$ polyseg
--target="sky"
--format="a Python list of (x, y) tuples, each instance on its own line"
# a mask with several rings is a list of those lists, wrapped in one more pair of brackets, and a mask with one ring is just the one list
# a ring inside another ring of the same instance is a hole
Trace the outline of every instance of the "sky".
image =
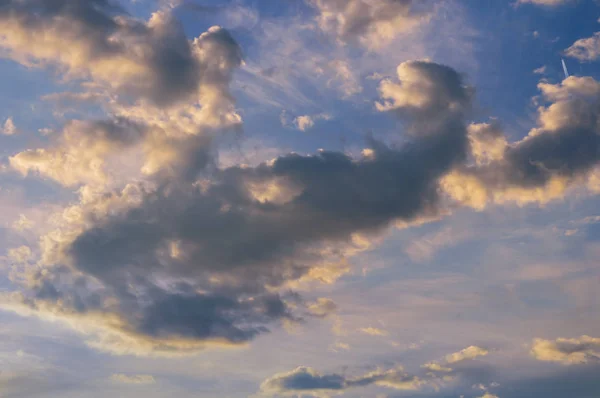
[(600, 130), (600, 2), (589, 0), (0, 0), (0, 397), (266, 397), (593, 398), (600, 396)]

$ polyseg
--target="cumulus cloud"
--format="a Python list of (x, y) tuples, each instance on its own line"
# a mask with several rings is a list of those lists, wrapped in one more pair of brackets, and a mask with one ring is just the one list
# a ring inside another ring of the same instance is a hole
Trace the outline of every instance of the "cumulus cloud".
[(585, 335), (578, 338), (559, 338), (555, 340), (534, 339), (531, 350), (531, 355), (541, 361), (545, 361), (558, 362), (567, 365), (578, 364), (590, 362), (596, 362), (600, 361), (600, 338), (595, 338)]
[(600, 32), (596, 32), (593, 36), (577, 40), (574, 44), (565, 50), (566, 55), (577, 59), (581, 61), (593, 61), (600, 58)]
[(197, 93), (204, 77), (206, 65), (202, 57), (202, 39), (198, 38), (191, 42), (187, 39), (181, 26), (166, 10), (154, 13), (148, 21), (140, 21), (131, 17), (115, 3), (107, 0), (61, 0), (50, 2), (35, 0), (10, 0), (4, 2), (0, 8), (0, 27), (4, 33), (0, 40), (0, 47), (4, 48), (7, 56), (28, 66), (55, 66), (69, 78), (89, 78), (121, 94), (137, 99), (144, 99), (158, 105), (168, 105), (189, 99)]
[(380, 94), (384, 101), (375, 104), (378, 111), (391, 111), (414, 122), (413, 126), (409, 126), (408, 132), (414, 135), (422, 135), (439, 134), (453, 128), (455, 124), (462, 123), (470, 108), (472, 101), (472, 90), (465, 87), (460, 76), (452, 68), (425, 61), (408, 61), (399, 65), (397, 69), (398, 81), (387, 79), (381, 82), (379, 88)]
[[(103, 205), (103, 201), (118, 202), (118, 196), (99, 196), (91, 212), (105, 208), (92, 217), (80, 208), (87, 221), (47, 246), (44, 256), (53, 271), (29, 275), (26, 293), (10, 297), (10, 307), (24, 313), (52, 312), (57, 318), (86, 320), (96, 328), (109, 329), (119, 343), (110, 348), (106, 340), (100, 345), (121, 353), (124, 340), (140, 339), (146, 347), (169, 353), (178, 347), (203, 346), (209, 343), (240, 345), (268, 330), (267, 324), (297, 319), (288, 303), (295, 298), (280, 295), (277, 291), (301, 281), (314, 280), (330, 283), (348, 270), (346, 257), (369, 246), (369, 237), (400, 221), (407, 223), (435, 215), (441, 202), (438, 186), (441, 177), (465, 158), (468, 146), (465, 118), (472, 99), (459, 74), (444, 66), (424, 61), (401, 64), (399, 76), (407, 82), (387, 82), (395, 99), (408, 97), (420, 87), (426, 88), (417, 102), (395, 100), (382, 108), (404, 118), (412, 136), (412, 142), (396, 150), (371, 139), (372, 156), (356, 159), (341, 153), (324, 151), (312, 156), (290, 154), (253, 167), (238, 166), (213, 170), (209, 180), (195, 182), (189, 179), (187, 169), (197, 169), (194, 155), (189, 166), (165, 178), (158, 178), (155, 189), (139, 190), (138, 199), (123, 206)], [(71, 134), (86, 142), (84, 137), (91, 136), (89, 155), (115, 145), (124, 145), (144, 135), (96, 128), (78, 129)], [(67, 164), (64, 173), (55, 177), (71, 183), (97, 176), (97, 163), (89, 161), (88, 174), (71, 176)], [(11, 160), (15, 168), (27, 172), (33, 162), (19, 154)], [(88, 289), (73, 288), (78, 284)]]
[(379, 48), (388, 43), (401, 33), (409, 31), (430, 18), (430, 10), (425, 3), (421, 4), (411, 0), (308, 0), (318, 12), (317, 19), (319, 25), (322, 30), (333, 35), (343, 42), (356, 42), (368, 48)]
[(61, 93), (47, 98), (91, 99), (105, 105), (110, 117), (100, 121), (69, 121), (55, 144), (49, 148), (31, 149), (10, 157), (11, 166), (22, 173), (35, 172), (69, 186), (91, 183), (98, 185), (109, 181), (104, 166), (109, 158), (134, 149), (145, 157), (140, 167), (143, 174), (169, 173), (194, 175), (206, 165), (211, 138), (216, 132), (240, 127), (241, 119), (235, 108), (235, 101), (229, 90), (233, 71), (242, 64), (241, 49), (225, 29), (214, 26), (192, 40), (187, 39), (181, 27), (168, 10), (158, 11), (147, 21), (135, 19), (107, 0), (42, 2), (36, 0), (20, 1), (11, 0), (0, 6), (0, 24), (7, 33), (0, 38), (0, 45), (9, 57), (28, 66), (56, 66), (67, 79), (84, 79), (83, 93)]
[(156, 382), (155, 378), (151, 375), (133, 374), (135, 375), (119, 373), (111, 375), (111, 380), (114, 382), (129, 384), (153, 384)]
[(487, 164), (493, 161), (502, 159), (504, 157), (504, 153), (508, 145), (507, 141), (500, 126), (496, 123), (492, 122), (493, 123), (487, 123), (471, 124), (469, 127), (469, 138), (471, 146), (471, 152), (478, 165)]
[[(240, 122), (228, 87), (234, 69), (241, 64), (238, 47), (224, 30), (215, 27), (191, 42), (182, 39), (171, 18), (159, 13), (148, 22), (133, 20), (103, 2), (58, 2), (55, 7), (41, 6), (39, 13), (31, 11), (33, 1), (10, 1), (0, 9), (0, 20), (14, 28), (4, 43), (16, 60), (60, 64), (68, 74), (83, 73), (102, 84), (102, 72), (78, 63), (82, 49), (101, 47), (97, 64), (136, 63), (153, 71), (149, 89), (134, 87), (119, 75), (108, 89), (134, 97), (136, 102), (112, 104), (115, 116), (107, 121), (69, 122), (52, 147), (22, 152), (10, 158), (11, 167), (23, 173), (35, 172), (69, 186), (107, 182), (106, 166), (113, 155), (135, 148), (146, 154), (140, 171), (153, 176), (152, 184), (131, 183), (120, 191), (95, 191), (87, 185), (79, 191), (83, 202), (62, 215), (72, 224), (69, 230), (55, 232), (41, 238), (43, 272), (34, 269), (23, 277), (23, 292), (4, 296), (4, 306), (20, 313), (50, 318), (78, 325), (96, 336), (89, 344), (117, 353), (164, 354), (190, 353), (209, 345), (243, 345), (279, 322), (298, 321), (303, 316), (324, 316), (332, 309), (330, 303), (306, 303), (286, 290), (306, 281), (333, 282), (349, 270), (348, 257), (369, 247), (371, 239), (392, 226), (423, 222), (447, 213), (447, 194), (457, 201), (481, 209), (489, 200), (545, 200), (562, 195), (564, 188), (597, 164), (598, 83), (590, 78), (572, 77), (557, 85), (540, 83), (541, 92), (550, 105), (539, 109), (539, 126), (520, 142), (508, 144), (497, 123), (468, 124), (474, 94), (454, 69), (429, 61), (408, 61), (397, 66), (397, 78), (381, 81), (376, 109), (402, 119), (406, 143), (393, 148), (370, 137), (368, 155), (357, 159), (340, 152), (322, 151), (315, 155), (288, 154), (254, 166), (217, 167), (209, 151), (211, 135), (197, 129), (199, 125), (217, 130)], [(197, 80), (185, 81), (197, 95), (191, 104), (180, 102), (192, 95), (188, 91), (159, 102), (154, 97), (175, 67), (183, 80), (187, 74), (169, 63), (158, 68), (145, 57), (170, 58), (172, 50), (191, 55), (189, 61)], [(74, 54), (53, 51), (55, 35), (72, 40)], [(31, 32), (46, 32), (44, 45), (39, 47), (20, 37)], [(127, 46), (132, 34), (142, 48), (154, 47), (140, 55)], [(412, 10), (411, 2), (395, 2), (393, 9)], [(342, 7), (341, 3), (320, 1), (316, 7)], [(169, 30), (156, 47), (153, 36)], [(85, 25), (87, 36), (71, 33)], [(61, 20), (74, 22), (67, 27)]]
[(570, 77), (558, 84), (552, 84), (542, 81), (538, 86), (544, 98), (550, 105), (538, 107), (538, 126), (531, 130), (524, 139), (507, 145), (501, 135), (496, 131), (490, 135), (488, 126), (484, 131), (489, 131), (483, 136), (493, 144), (485, 147), (488, 153), (482, 154), (478, 139), (471, 139), (473, 155), (479, 164), (455, 169), (445, 177), (442, 184), (451, 197), (462, 203), (478, 209), (484, 208), (487, 203), (497, 203), (514, 202), (518, 204), (533, 203), (546, 203), (564, 196), (568, 188), (577, 183), (585, 182), (598, 164), (600, 143), (597, 120), (600, 113), (600, 84), (591, 77)]

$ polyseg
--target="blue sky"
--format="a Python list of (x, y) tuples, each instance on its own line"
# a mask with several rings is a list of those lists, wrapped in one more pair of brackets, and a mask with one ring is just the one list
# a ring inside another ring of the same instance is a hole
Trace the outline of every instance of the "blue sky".
[[(0, 3), (0, 394), (4, 397), (420, 397), (511, 398), (596, 397), (600, 395), (600, 273), (599, 269), (600, 115), (600, 4), (591, 0), (424, 0), (155, 1), (149, 0), (7, 0)], [(564, 77), (560, 58), (564, 59), (572, 76)]]

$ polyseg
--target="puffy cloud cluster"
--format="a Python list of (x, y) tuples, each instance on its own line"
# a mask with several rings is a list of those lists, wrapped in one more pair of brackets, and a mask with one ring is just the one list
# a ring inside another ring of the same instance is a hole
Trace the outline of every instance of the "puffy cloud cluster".
[(555, 340), (535, 339), (532, 344), (531, 353), (537, 360), (544, 361), (558, 362), (568, 365), (600, 361), (600, 338), (595, 338), (585, 335), (578, 338), (559, 338)]
[[(412, 62), (400, 67), (407, 82), (394, 88), (394, 96), (405, 97), (417, 87), (429, 88), (419, 103), (396, 102), (385, 107), (401, 116), (415, 133), (410, 143), (396, 150), (373, 140), (372, 156), (357, 160), (341, 153), (323, 151), (313, 156), (290, 154), (253, 167), (236, 166), (212, 171), (209, 180), (188, 180), (185, 171), (156, 180), (156, 189), (138, 191), (138, 199), (123, 206), (103, 205), (103, 201), (118, 201), (119, 196), (100, 196), (95, 203), (82, 210), (85, 222), (78, 228), (47, 245), (45, 260), (54, 268), (27, 277), (29, 292), (10, 298), (11, 306), (21, 312), (51, 312), (55, 317), (76, 318), (116, 335), (113, 349), (103, 343), (109, 350), (121, 353), (124, 341), (139, 339), (147, 347), (169, 353), (182, 347), (203, 346), (207, 343), (241, 344), (266, 331), (266, 325), (281, 320), (296, 320), (288, 304), (295, 296), (285, 297), (277, 292), (300, 281), (317, 280), (330, 283), (347, 270), (346, 256), (368, 247), (368, 237), (397, 222), (408, 223), (437, 214), (441, 199), (438, 184), (440, 178), (465, 158), (468, 146), (465, 114), (470, 102), (470, 96), (459, 75), (449, 68), (429, 62)], [(102, 150), (114, 140), (129, 142), (126, 133), (114, 138), (110, 131), (91, 130)]]
[(573, 57), (581, 61), (593, 61), (600, 58), (600, 32), (596, 32), (594, 35), (588, 38), (579, 39), (571, 46), (565, 51), (566, 55)]
[[(119, 5), (109, 0), (60, 0), (49, 2), (41, 0), (6, 0), (0, 6), (0, 29), (4, 32), (0, 39), (0, 47), (5, 49), (6, 55), (23, 64), (34, 66), (55, 66), (69, 78), (90, 78), (125, 96), (145, 99), (155, 104), (166, 105), (187, 100), (196, 93), (203, 80), (207, 78), (205, 74), (207, 67), (203, 59), (204, 47), (202, 38), (189, 42), (178, 22), (166, 11), (157, 12), (146, 22), (129, 17)], [(228, 40), (224, 37), (216, 40)]]
[[(340, 152), (322, 151), (314, 155), (288, 154), (255, 166), (216, 167), (210, 152), (211, 133), (240, 124), (229, 89), (233, 71), (241, 64), (240, 48), (223, 28), (213, 28), (190, 42), (167, 10), (157, 13), (147, 22), (133, 19), (106, 0), (45, 2), (32, 0), (8, 0), (0, 5), (0, 24), (7, 32), (0, 44), (14, 60), (28, 64), (56, 65), (69, 77), (84, 77), (108, 92), (111, 117), (104, 121), (71, 121), (49, 148), (24, 151), (10, 158), (10, 166), (24, 174), (35, 172), (69, 186), (80, 186), (80, 203), (66, 209), (61, 216), (65, 226), (40, 238), (41, 261), (18, 277), (22, 292), (2, 295), (2, 306), (18, 313), (62, 321), (91, 336), (90, 345), (116, 353), (174, 355), (194, 352), (209, 345), (243, 345), (279, 322), (299, 321), (306, 316), (324, 317), (335, 310), (335, 304), (327, 299), (308, 304), (289, 290), (312, 280), (330, 284), (350, 269), (346, 258), (369, 247), (371, 238), (393, 225), (406, 225), (432, 219), (448, 211), (447, 195), (464, 204), (482, 209), (488, 202), (545, 200), (562, 195), (566, 186), (584, 176), (597, 165), (600, 84), (590, 78), (572, 77), (557, 85), (539, 84), (544, 98), (552, 104), (539, 109), (539, 126), (521, 141), (509, 145), (496, 124), (467, 124), (474, 94), (454, 69), (428, 61), (404, 62), (397, 67), (397, 79), (385, 79), (379, 86), (381, 97), (375, 108), (401, 118), (406, 132), (404, 145), (392, 147), (370, 138), (368, 156), (357, 159)], [(355, 0), (344, 2), (319, 0), (313, 3), (321, 12), (321, 24), (345, 39), (385, 35), (407, 21), (423, 17), (411, 1)], [(152, 176), (140, 183), (127, 178), (123, 184), (107, 188), (110, 174), (106, 169), (118, 155), (132, 151), (144, 154), (136, 171)], [(396, 371), (359, 378), (365, 384), (413, 386), (416, 381)], [(488, 353), (474, 346), (446, 360), (448, 364)], [(338, 12), (339, 22), (327, 22), (327, 12)], [(362, 382), (343, 379), (340, 387)]]
[[(600, 83), (590, 77), (569, 77), (559, 84), (542, 83), (538, 85), (543, 97), (550, 104), (538, 108), (538, 126), (530, 131), (526, 137), (517, 142), (506, 144), (506, 140), (491, 126), (474, 125), (470, 127), (471, 147), (476, 163), (452, 171), (443, 181), (444, 190), (452, 197), (462, 203), (481, 210), (489, 203), (502, 203), (510, 201), (520, 204), (531, 203), (544, 203), (563, 197), (567, 189), (575, 183), (585, 183), (594, 171), (600, 159)], [(485, 152), (481, 151), (483, 142), (485, 146)]]
[(429, 18), (431, 10), (425, 3), (419, 4), (415, 1), (410, 0), (308, 0), (318, 11), (317, 21), (322, 30), (333, 35), (343, 42), (356, 42), (368, 48), (380, 48), (402, 33), (410, 30), (421, 24)]
[(104, 104), (110, 115), (105, 121), (70, 121), (51, 147), (26, 151), (11, 157), (11, 166), (22, 173), (35, 171), (64, 185), (101, 184), (108, 181), (104, 166), (111, 157), (134, 149), (146, 159), (138, 166), (144, 174), (169, 173), (193, 175), (206, 165), (211, 137), (214, 132), (237, 127), (241, 124), (229, 86), (233, 71), (242, 64), (241, 49), (226, 30), (215, 26), (193, 40), (187, 40), (182, 27), (169, 10), (156, 11), (147, 22), (134, 18), (108, 0), (61, 0), (50, 3), (36, 0), (18, 1), (11, 0), (0, 5), (0, 25), (5, 33), (0, 38), (0, 45), (9, 57), (26, 65), (57, 67), (67, 79), (84, 79), (84, 93), (62, 93), (47, 98), (91, 98)]
[[(276, 374), (266, 380), (261, 384), (260, 393), (265, 396), (299, 396), (308, 395), (316, 397), (328, 397), (332, 395), (345, 393), (349, 389), (361, 387), (376, 386), (397, 390), (416, 391), (426, 388), (432, 389), (437, 391), (448, 383), (454, 381), (460, 374), (462, 370), (454, 370), (436, 363), (430, 363), (422, 366), (422, 374), (412, 375), (404, 371), (403, 367), (397, 367), (387, 370), (378, 369), (361, 376), (353, 377), (335, 373), (327, 374), (322, 374), (310, 367), (299, 367), (291, 371)], [(487, 355), (487, 351), (479, 347), (471, 346), (459, 352), (447, 355), (446, 360), (447, 364), (473, 359), (479, 356)]]

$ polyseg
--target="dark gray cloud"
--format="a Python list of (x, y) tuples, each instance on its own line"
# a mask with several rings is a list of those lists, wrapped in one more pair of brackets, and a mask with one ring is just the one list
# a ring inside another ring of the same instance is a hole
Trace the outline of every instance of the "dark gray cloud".
[(312, 368), (304, 367), (299, 367), (289, 372), (276, 374), (262, 383), (260, 387), (260, 393), (264, 396), (291, 396), (304, 395), (318, 397), (325, 397), (332, 393), (342, 393), (352, 388), (376, 385), (399, 390), (418, 390), (425, 382), (417, 377), (405, 373), (401, 368), (384, 371), (377, 370), (358, 377), (350, 377), (334, 373), (330, 374), (321, 374)]
[[(265, 326), (275, 320), (294, 319), (285, 302), (291, 298), (271, 293), (310, 274), (317, 267), (327, 267), (328, 262), (342, 261), (356, 234), (377, 233), (397, 221), (409, 222), (437, 214), (441, 198), (438, 185), (441, 177), (465, 159), (468, 146), (465, 116), (470, 104), (470, 96), (459, 75), (447, 67), (427, 62), (413, 62), (406, 65), (411, 81), (395, 90), (400, 96), (420, 85), (431, 88), (422, 95), (429, 96), (445, 93), (442, 99), (430, 99), (419, 105), (399, 103), (390, 108), (398, 112), (413, 132), (423, 127), (427, 134), (413, 134), (408, 144), (393, 149), (371, 138), (372, 154), (360, 160), (341, 153), (324, 151), (312, 156), (290, 154), (255, 167), (233, 167), (225, 169), (205, 169), (207, 179), (191, 184), (188, 170), (199, 171), (206, 162), (188, 162), (189, 168), (164, 178), (158, 176), (158, 189), (142, 194), (139, 203), (127, 209), (92, 219), (76, 237), (61, 247), (62, 261), (79, 274), (90, 279), (99, 286), (95, 293), (106, 299), (97, 300), (75, 299), (72, 287), (57, 280), (39, 285), (54, 296), (60, 295), (63, 303), (78, 302), (77, 312), (109, 311), (123, 320), (124, 328), (152, 338), (222, 339), (231, 343), (243, 342), (266, 330)], [(117, 299), (108, 308), (108, 296)], [(431, 123), (438, 116), (444, 121)]]
[[(598, 158), (597, 121), (597, 94), (578, 80), (570, 80), (572, 86), (542, 86), (545, 97), (556, 102), (540, 114), (540, 127), (523, 140), (508, 147), (489, 163), (466, 166), (471, 145), (466, 120), (471, 108), (472, 90), (465, 86), (460, 75), (449, 67), (425, 61), (410, 61), (398, 66), (398, 81), (386, 80), (379, 87), (383, 99), (378, 110), (392, 112), (401, 119), (408, 133), (404, 145), (392, 148), (370, 137), (371, 152), (359, 160), (338, 152), (324, 151), (312, 156), (289, 154), (254, 167), (239, 166), (220, 169), (212, 165), (206, 145), (182, 145), (176, 153), (184, 156), (179, 168), (155, 176), (156, 189), (141, 190), (135, 202), (86, 219), (82, 228), (54, 247), (53, 263), (66, 265), (89, 288), (76, 290), (69, 276), (39, 275), (23, 300), (29, 308), (60, 305), (59, 312), (78, 317), (99, 313), (119, 319), (110, 326), (132, 336), (164, 342), (183, 340), (191, 344), (216, 340), (232, 344), (241, 344), (268, 330), (268, 325), (281, 320), (299, 320), (288, 304), (290, 300), (304, 305), (296, 295), (280, 293), (301, 280), (323, 278), (323, 274), (339, 272), (336, 267), (352, 248), (356, 235), (370, 236), (398, 222), (408, 223), (435, 216), (448, 209), (441, 183), (449, 173), (460, 172), (474, 177), (486, 190), (501, 191), (506, 185), (530, 189), (547, 185), (554, 175), (572, 177), (590, 170)], [(101, 138), (110, 141), (114, 138), (108, 129)], [(119, 201), (118, 195), (105, 200)], [(216, 74), (214, 81), (226, 75)]]

